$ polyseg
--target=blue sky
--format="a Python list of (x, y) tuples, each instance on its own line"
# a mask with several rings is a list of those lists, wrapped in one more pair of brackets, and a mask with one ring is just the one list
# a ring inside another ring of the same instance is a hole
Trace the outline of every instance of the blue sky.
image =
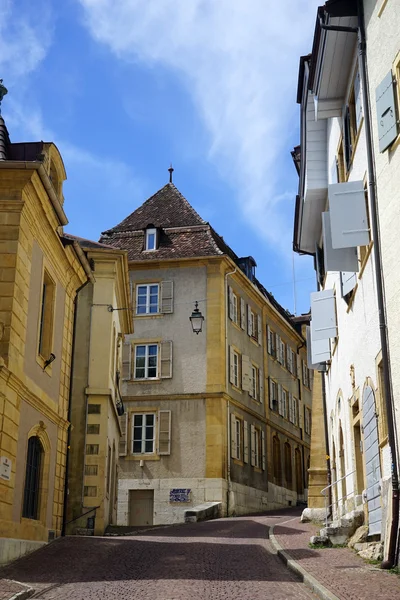
[[(278, 3), (265, 0), (51, 0), (0, 0), (0, 74), (9, 91), (1, 107), (12, 141), (54, 140), (63, 155), (68, 177), (64, 188), (65, 208), (69, 221), (67, 231), (96, 240), (102, 231), (115, 225), (167, 182), (170, 161), (175, 168), (174, 183), (197, 210), (240, 256), (252, 255), (257, 261), (257, 276), (285, 308), (294, 311), (291, 250), (294, 204), (298, 180), (289, 152), (299, 140), (299, 116), (296, 93), (299, 56), (310, 51), (318, 2), (311, 0), (282, 0)], [(297, 314), (309, 310), (309, 292), (316, 288), (310, 258), (295, 256)]]

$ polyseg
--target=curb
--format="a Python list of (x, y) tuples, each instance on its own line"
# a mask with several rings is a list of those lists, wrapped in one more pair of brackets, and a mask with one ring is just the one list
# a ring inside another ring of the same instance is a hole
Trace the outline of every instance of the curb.
[(300, 577), (304, 584), (322, 600), (339, 600), (341, 599), (326, 588), (314, 577), (303, 568), (297, 561), (293, 560), (287, 552), (281, 547), (274, 534), (274, 526), (270, 526), (269, 538), (280, 559), (283, 561), (288, 568)]
[(24, 586), (26, 585), (16, 581), (14, 582), (18, 584), (25, 587), (25, 589), (18, 592), (9, 598), (9, 600), (24, 600), (31, 597), (35, 592), (35, 589), (30, 587)]

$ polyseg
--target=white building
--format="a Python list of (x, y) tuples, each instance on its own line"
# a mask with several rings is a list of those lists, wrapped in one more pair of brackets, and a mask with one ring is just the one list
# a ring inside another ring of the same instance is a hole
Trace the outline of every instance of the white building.
[[(311, 298), (311, 360), (315, 368), (325, 370), (326, 412), (331, 469), (334, 518), (358, 509), (363, 510), (371, 539), (385, 539), (385, 555), (393, 565), (396, 545), (398, 509), (396, 503), (397, 440), (394, 435), (391, 413), (399, 405), (400, 377), (400, 342), (398, 327), (400, 279), (396, 272), (399, 241), (400, 210), (398, 200), (400, 177), (395, 95), (399, 92), (393, 80), (400, 62), (400, 2), (395, 0), (363, 2), (331, 0), (318, 9), (312, 54), (300, 60), (298, 101), (301, 105), (301, 147), (299, 196), (296, 205), (294, 248), (297, 252), (314, 255), (319, 289)], [(388, 348), (392, 367), (384, 354)], [(366, 40), (366, 61), (362, 51)]]

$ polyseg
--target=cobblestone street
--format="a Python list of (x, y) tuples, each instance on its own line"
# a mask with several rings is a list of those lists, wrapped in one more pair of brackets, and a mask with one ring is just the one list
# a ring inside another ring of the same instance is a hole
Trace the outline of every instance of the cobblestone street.
[(128, 537), (83, 538), (70, 537), (59, 540), (4, 569), (0, 573), (0, 577), (27, 583), (36, 590), (35, 596), (47, 600), (141, 599), (162, 600), (264, 600), (268, 598), (276, 600), (303, 600), (316, 598), (283, 564), (275, 553), (268, 539), (270, 525), (278, 522), (280, 517), (266, 516), (216, 520), (203, 523), (161, 528)]

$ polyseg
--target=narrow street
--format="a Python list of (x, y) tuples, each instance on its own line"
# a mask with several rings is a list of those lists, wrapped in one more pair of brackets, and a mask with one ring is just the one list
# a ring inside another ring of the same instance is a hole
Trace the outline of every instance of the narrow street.
[(269, 540), (269, 526), (285, 521), (291, 516), (278, 514), (276, 515), (217, 520), (202, 523), (159, 528), (128, 537), (79, 538), (71, 537), (60, 539), (31, 555), (0, 571), (0, 578), (8, 578), (27, 583), (36, 590), (34, 597), (46, 600), (109, 600), (113, 599), (190, 600), (266, 600), (311, 599), (316, 597), (283, 564), (274, 552)]

